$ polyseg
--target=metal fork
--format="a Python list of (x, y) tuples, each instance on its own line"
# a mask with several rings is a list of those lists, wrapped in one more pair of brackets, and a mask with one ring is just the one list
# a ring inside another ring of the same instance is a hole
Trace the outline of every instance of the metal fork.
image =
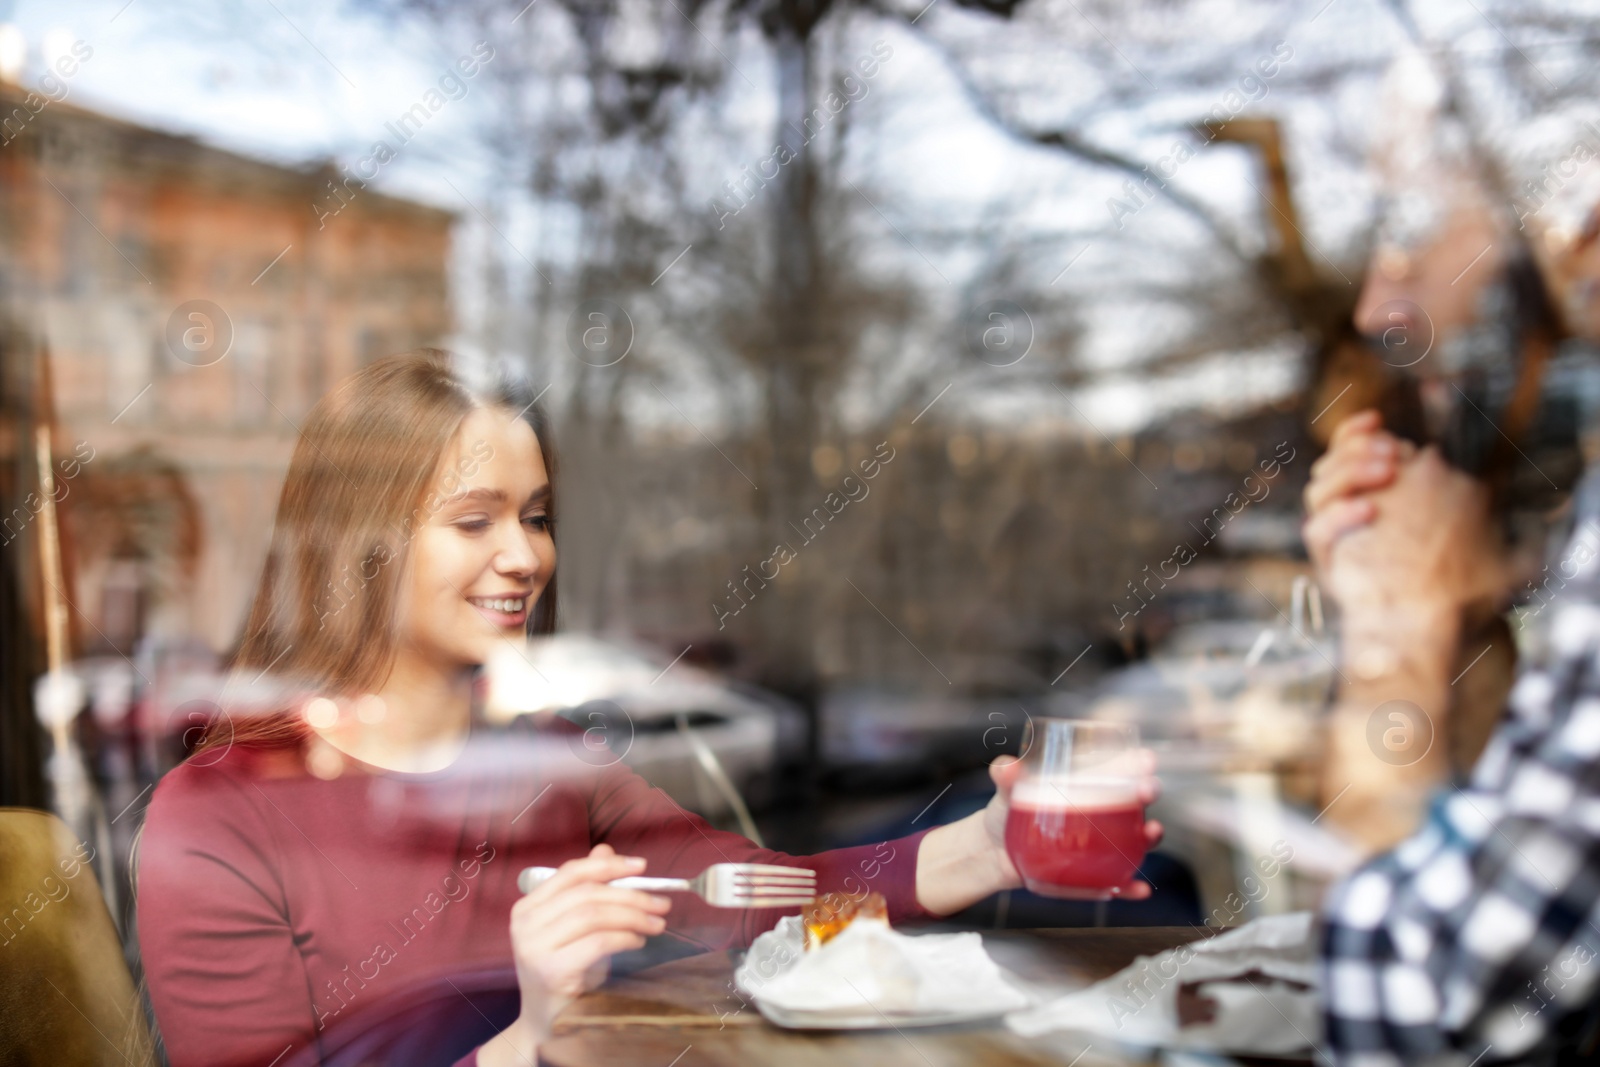
[[(812, 870), (783, 866), (743, 863), (714, 864), (693, 879), (640, 876), (625, 877), (608, 882), (611, 886), (655, 892), (693, 892), (714, 906), (728, 908), (755, 908), (788, 907), (807, 904), (815, 899), (816, 875)], [(527, 867), (518, 876), (518, 888), (526, 894), (556, 873), (556, 867)]]

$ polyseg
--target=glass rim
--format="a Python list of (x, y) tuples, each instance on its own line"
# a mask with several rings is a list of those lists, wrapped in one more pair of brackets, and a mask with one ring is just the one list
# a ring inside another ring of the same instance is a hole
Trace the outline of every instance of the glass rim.
[(1050, 734), (1066, 730), (1073, 740), (1073, 748), (1080, 739), (1092, 744), (1091, 737), (1114, 735), (1119, 736), (1128, 749), (1136, 749), (1143, 745), (1137, 724), (1096, 719), (1043, 716), (1035, 717), (1030, 715), (1024, 725), (1023, 745), (1017, 757), (1018, 761), (1028, 765), (1034, 762), (1035, 743), (1041, 731)]
[(1126, 730), (1137, 734), (1139, 724), (1112, 720), (1058, 716), (1030, 716), (1030, 722), (1037, 724), (1041, 723), (1054, 726), (1066, 726), (1074, 728), (1095, 729), (1113, 729)]

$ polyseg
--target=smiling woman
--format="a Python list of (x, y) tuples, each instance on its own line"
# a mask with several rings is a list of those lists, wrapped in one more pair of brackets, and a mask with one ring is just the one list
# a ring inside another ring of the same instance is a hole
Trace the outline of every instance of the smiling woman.
[[(505, 381), (486, 398), (475, 397), (452, 372), (446, 352), (425, 350), (376, 362), (345, 382), (314, 410), (297, 445), (282, 494), (271, 547), (234, 665), (341, 691), (371, 692), (393, 663), (406, 620), (428, 614), (402, 609), (402, 597), (450, 597), (443, 625), (454, 625), (472, 596), (495, 598), (507, 591), (528, 599), (518, 620), (531, 633), (553, 633), (555, 618), (553, 457), (545, 417), (517, 385)], [(540, 558), (514, 561), (521, 570), (512, 578), (465, 574), (459, 568), (488, 566), (467, 545), (502, 546)], [(408, 558), (425, 559), (428, 572), (401, 586)], [(512, 541), (489, 529), (517, 510)], [(479, 645), (504, 636), (505, 619), (493, 619), (494, 632), (477, 635)], [(470, 584), (442, 591), (436, 584), (453, 581)], [(438, 547), (454, 562), (433, 562)]]
[[(517, 733), (488, 734), (476, 713), (479, 672), (499, 645), (553, 629), (555, 614), (554, 490), (548, 434), (532, 403), (508, 387), (481, 394), (462, 384), (444, 353), (427, 351), (380, 360), (340, 386), (312, 411), (291, 461), (261, 582), (233, 665), (245, 686), (270, 673), (297, 695), (271, 717), (222, 722), (197, 753), (160, 782), (149, 807), (138, 859), (138, 925), (152, 1003), (173, 1066), (284, 1062), (334, 1062), (357, 1039), (361, 1062), (447, 1062), (463, 1054), (483, 1067), (528, 1061), (563, 1006), (603, 977), (610, 957), (656, 943), (666, 955), (745, 945), (779, 919), (779, 908), (726, 909), (607, 884), (640, 872), (688, 878), (721, 861), (801, 866), (815, 872), (818, 891), (881, 892), (895, 924), (955, 911), (1019, 881), (1002, 842), (1014, 765), (996, 764), (997, 796), (984, 811), (896, 842), (794, 858), (710, 827), (614, 759), (595, 767), (581, 728), (550, 716)], [(510, 992), (501, 1015), (469, 1010), (424, 1042), (394, 1005), (419, 991), (462, 980)], [(390, 1035), (412, 1058), (370, 1057), (372, 1027)], [(560, 868), (526, 895), (516, 885), (519, 870), (532, 866)]]

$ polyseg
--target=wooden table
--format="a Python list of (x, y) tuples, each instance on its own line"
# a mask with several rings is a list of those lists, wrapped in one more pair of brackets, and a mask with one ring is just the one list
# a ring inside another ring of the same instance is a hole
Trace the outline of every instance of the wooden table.
[[(554, 1036), (540, 1050), (540, 1062), (551, 1067), (740, 1067), (776, 1065), (794, 1067), (1060, 1067), (1130, 1063), (1119, 1051), (1067, 1033), (1024, 1040), (998, 1021), (944, 1027), (852, 1032), (787, 1031), (769, 1024), (731, 985), (737, 955), (724, 952), (676, 960), (612, 981), (575, 1002), (556, 1020)], [(1151, 954), (1204, 936), (1208, 931), (1190, 927), (1162, 928), (1115, 928), (985, 932), (985, 940), (997, 962), (1027, 981), (1087, 984), (1117, 972), (1140, 954)]]

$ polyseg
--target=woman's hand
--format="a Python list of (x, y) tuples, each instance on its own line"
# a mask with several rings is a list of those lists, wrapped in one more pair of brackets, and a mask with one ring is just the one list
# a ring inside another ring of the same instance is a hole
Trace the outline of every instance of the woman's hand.
[[(1016, 757), (1000, 756), (990, 766), (990, 774), (996, 785), (996, 793), (981, 814), (984, 830), (1008, 883), (1001, 888), (1021, 887), (1022, 880), (1011, 861), (1005, 847), (1005, 828), (1010, 809), (1010, 796), (1022, 773), (1022, 764)], [(1159, 797), (1160, 781), (1154, 777), (1154, 754), (1145, 749), (1140, 754), (1143, 773), (1140, 784), (1140, 802), (1146, 808)], [(1152, 886), (1141, 880), (1136, 880), (1112, 891), (1118, 899), (1141, 900), (1151, 896)], [(1064, 899), (1103, 899), (1102, 891), (1061, 888), (1039, 894)], [(1155, 848), (1163, 837), (1163, 828), (1157, 820), (1147, 820), (1144, 827), (1148, 850)]]
[[(919, 904), (934, 915), (947, 915), (961, 910), (997, 892), (1022, 887), (1022, 880), (1005, 848), (1005, 828), (1012, 790), (1021, 776), (1022, 766), (1015, 757), (1001, 756), (989, 766), (997, 792), (984, 809), (955, 822), (938, 827), (924, 837), (918, 852), (915, 890)], [(1148, 805), (1159, 796), (1159, 784), (1153, 775), (1154, 756), (1146, 751), (1141, 757), (1143, 772), (1140, 788), (1141, 803)], [(1120, 899), (1146, 899), (1152, 894), (1150, 885), (1137, 880), (1114, 891)], [(1159, 822), (1146, 821), (1145, 828), (1148, 847), (1156, 847), (1163, 834)], [(1069, 899), (1102, 899), (1104, 895), (1093, 891), (1063, 890), (1056, 895)]]
[(551, 1020), (571, 1001), (604, 980), (610, 955), (642, 947), (648, 937), (662, 933), (671, 904), (670, 898), (606, 885), (613, 879), (643, 874), (647, 862), (643, 858), (618, 856), (609, 845), (599, 844), (586, 857), (565, 862), (555, 874), (517, 902), (511, 911), (510, 934), (521, 999), (521, 1015), (514, 1025), (480, 1050), (479, 1062), (483, 1067), (533, 1063), (534, 1046), (549, 1036)]

